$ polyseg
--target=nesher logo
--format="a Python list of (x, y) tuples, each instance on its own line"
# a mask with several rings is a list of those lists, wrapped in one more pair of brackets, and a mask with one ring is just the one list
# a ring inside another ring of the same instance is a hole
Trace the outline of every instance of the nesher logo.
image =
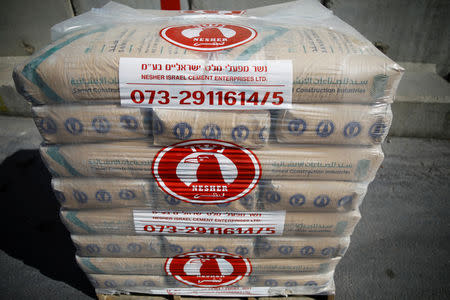
[(259, 160), (250, 150), (231, 143), (215, 140), (190, 140), (160, 149), (153, 162), (152, 171), (156, 181), (161, 188), (170, 195), (186, 202), (198, 204), (220, 204), (240, 199), (253, 190), (259, 180), (261, 174)]
[(200, 287), (217, 287), (231, 285), (241, 280), (244, 276), (248, 276), (252, 270), (251, 264), (249, 260), (238, 255), (216, 252), (192, 252), (179, 255), (172, 258), (168, 258), (165, 265), (165, 270), (167, 274), (172, 276), (179, 281), (188, 285)]
[(169, 42), (175, 45), (186, 49), (200, 51), (215, 51), (227, 49), (242, 45), (252, 40), (256, 37), (257, 33), (255, 30), (249, 27), (239, 25), (219, 24), (199, 24), (195, 25), (172, 26), (161, 29), (160, 36)]

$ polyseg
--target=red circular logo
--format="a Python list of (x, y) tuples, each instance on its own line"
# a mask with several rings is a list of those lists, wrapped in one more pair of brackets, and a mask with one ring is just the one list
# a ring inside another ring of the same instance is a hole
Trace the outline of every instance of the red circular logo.
[(261, 173), (260, 163), (254, 153), (247, 149), (232, 143), (215, 140), (190, 140), (162, 148), (154, 158), (152, 168), (153, 175), (160, 188), (173, 197), (189, 203), (200, 204), (219, 204), (234, 201), (243, 197), (253, 190), (260, 179)]
[(178, 255), (172, 258), (167, 258), (165, 265), (165, 270), (167, 274), (172, 276), (179, 281), (188, 285), (200, 287), (217, 287), (231, 285), (237, 282), (250, 274), (252, 270), (251, 264), (249, 260), (240, 256), (227, 253), (213, 252), (193, 252)]
[(217, 51), (231, 48), (242, 45), (252, 40), (257, 36), (257, 32), (253, 29), (247, 26), (223, 24), (198, 24), (194, 25), (171, 26), (163, 28), (160, 32), (160, 36), (168, 42), (185, 49), (200, 51)]

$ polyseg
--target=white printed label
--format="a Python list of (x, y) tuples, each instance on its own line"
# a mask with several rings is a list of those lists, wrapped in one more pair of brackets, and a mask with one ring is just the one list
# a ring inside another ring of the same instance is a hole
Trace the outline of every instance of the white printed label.
[(133, 213), (135, 229), (136, 233), (145, 234), (166, 234), (219, 235), (244, 235), (248, 236), (255, 235), (282, 235), (285, 221), (285, 211), (261, 212), (218, 212), (204, 211), (200, 212), (182, 211), (164, 211), (142, 210), (134, 210)]
[(126, 106), (148, 108), (217, 109), (289, 109), (292, 105), (292, 61), (286, 60), (216, 61), (189, 59), (120, 58), (119, 73), (121, 105)]

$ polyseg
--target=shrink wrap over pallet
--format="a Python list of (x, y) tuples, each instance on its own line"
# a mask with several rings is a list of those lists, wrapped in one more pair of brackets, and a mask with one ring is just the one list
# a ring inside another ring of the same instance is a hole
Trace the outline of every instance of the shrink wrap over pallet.
[(345, 253), (352, 233), (360, 217), (358, 208), (384, 157), (380, 145), (386, 137), (392, 120), (391, 103), (404, 70), (383, 54), (369, 41), (314, 0), (303, 0), (241, 12), (186, 11), (182, 12), (139, 11), (113, 2), (52, 27), (53, 43), (14, 68), (13, 76), (18, 92), (34, 104), (33, 111), (36, 124), (46, 143), (40, 149), (43, 160), (55, 177), (51, 183), (62, 206), (61, 216), (77, 248), (77, 261), (99, 292), (213, 296), (261, 296), (334, 293), (333, 273), (336, 265)]

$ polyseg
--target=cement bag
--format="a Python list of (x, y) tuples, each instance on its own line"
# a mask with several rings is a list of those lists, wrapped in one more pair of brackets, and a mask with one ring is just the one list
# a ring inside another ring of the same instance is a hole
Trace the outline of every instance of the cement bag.
[(162, 239), (160, 236), (126, 236), (104, 235), (72, 235), (71, 238), (77, 250), (77, 255), (82, 256), (124, 257), (164, 257), (163, 254), (164, 249)]
[(279, 211), (275, 212), (205, 212), (183, 211), (162, 211), (143, 209), (119, 208), (118, 209), (72, 210), (61, 210), (61, 218), (67, 228), (72, 234), (81, 235), (85, 234), (120, 235), (133, 235), (137, 234), (154, 235), (182, 235), (197, 236), (202, 235), (207, 236), (222, 235), (245, 236), (268, 235), (299, 236), (326, 236), (333, 237), (350, 235), (360, 218), (359, 210), (345, 213), (304, 213)]
[(211, 205), (196, 205), (191, 203), (185, 202), (173, 197), (159, 188), (156, 182), (150, 179), (98, 178), (61, 177), (52, 179), (52, 186), (56, 197), (63, 208), (74, 209), (108, 208), (131, 207), (146, 207), (154, 209), (198, 210), (239, 211), (254, 211), (257, 206), (257, 201), (259, 193), (259, 185), (246, 195), (236, 201), (226, 203)]
[(160, 197), (164, 198), (164, 194), (154, 195), (150, 195), (152, 181), (141, 179), (127, 179), (87, 178), (52, 178), (52, 185), (55, 195), (62, 207), (74, 209), (103, 208), (109, 208), (125, 206), (147, 206), (152, 207), (152, 199)]
[(236, 283), (227, 284), (226, 286), (209, 288), (200, 286), (190, 285), (169, 275), (163, 276), (139, 275), (125, 275), (91, 274), (87, 275), (92, 284), (96, 288), (96, 292), (100, 294), (140, 293), (160, 295), (162, 294), (175, 295), (203, 296), (218, 297), (270, 296), (303, 295), (324, 294), (334, 294), (333, 272), (323, 274), (313, 274), (267, 275), (252, 275), (244, 277)]
[[(129, 275), (137, 274), (163, 276), (167, 275), (166, 270), (166, 261), (176, 264), (184, 264), (186, 258), (176, 257), (171, 259), (161, 258), (121, 258), (99, 257), (77, 257), (76, 258), (79, 265), (83, 271), (89, 274), (106, 274)], [(243, 264), (251, 263), (251, 275), (258, 275), (316, 274), (332, 272), (335, 268), (340, 259), (339, 257), (328, 259), (309, 259), (305, 258), (299, 259), (285, 259), (281, 258), (277, 259), (245, 259), (245, 260), (236, 256), (224, 259), (235, 268), (239, 267)], [(206, 266), (208, 272), (204, 272), (206, 276), (211, 275), (220, 275), (220, 270), (224, 274), (224, 269), (217, 270), (211, 266)], [(198, 263), (187, 261), (188, 266), (183, 269), (190, 268), (194, 269), (199, 266), (189, 265), (189, 263)], [(174, 273), (173, 276), (181, 275), (186, 272), (181, 268), (178, 273)], [(194, 260), (199, 257), (192, 256)], [(226, 262), (225, 265), (229, 266)]]
[(257, 237), (256, 240), (255, 252), (257, 253), (257, 257), (269, 258), (292, 257), (294, 258), (299, 257), (316, 257), (327, 258), (340, 256), (344, 256), (350, 243), (350, 236), (335, 238), (315, 237)]
[[(171, 236), (163, 236), (166, 257), (178, 255), (187, 252), (203, 251), (222, 252), (230, 253), (240, 255), (244, 257), (269, 258), (291, 257), (294, 258), (308, 257), (329, 258), (343, 255), (350, 241), (350, 237), (267, 237), (263, 238), (255, 237), (197, 237)], [(304, 247), (310, 247), (314, 250), (308, 250)]]
[(36, 125), (44, 140), (48, 143), (77, 143), (115, 140), (138, 139), (152, 139), (148, 136), (151, 134), (150, 120), (151, 114), (150, 110), (122, 107), (115, 105), (92, 105), (88, 107), (81, 105), (51, 105), (47, 106), (36, 106), (32, 108), (33, 115)]
[[(206, 200), (226, 200), (231, 193), (243, 192), (256, 185), (259, 179), (300, 180), (336, 180), (370, 182), (374, 177), (383, 159), (383, 154), (380, 146), (367, 148), (355, 147), (315, 146), (273, 145), (251, 151), (226, 142), (209, 140), (190, 140), (166, 147), (154, 147), (142, 141), (74, 145), (45, 145), (40, 148), (41, 154), (49, 169), (55, 176), (145, 178), (157, 178), (158, 184), (173, 195), (183, 194), (187, 197), (199, 197)], [(220, 198), (216, 192), (220, 192)]]
[(217, 139), (232, 142), (247, 148), (259, 148), (267, 144), (269, 138), (270, 126), (270, 113), (267, 111), (255, 111), (251, 112), (239, 111), (210, 111), (188, 110), (160, 109), (153, 109), (153, 126), (154, 144), (164, 146), (172, 144), (182, 140), (191, 139)]
[[(283, 69), (281, 61), (290, 61), (292, 74), (282, 75), (288, 87), (283, 95), (290, 99), (290, 89), (293, 102), (352, 102), (359, 103), (392, 102), (403, 69), (385, 56), (355, 30), (343, 22), (316, 1), (301, 1), (249, 10), (245, 14), (200, 13), (170, 13), (150, 11), (138, 11), (116, 4), (112, 4), (66, 21), (54, 27), (59, 37), (52, 44), (38, 52), (22, 64), (16, 67), (13, 74), (17, 89), (24, 97), (36, 104), (55, 103), (109, 101), (119, 104), (119, 58), (150, 58), (154, 63), (159, 59), (170, 59), (174, 65), (188, 59), (195, 59), (208, 65), (220, 61), (238, 62), (242, 64), (252, 61), (265, 61), (263, 66), (275, 66), (261, 77), (248, 72), (245, 68), (237, 73), (221, 71), (220, 76), (235, 76), (211, 80), (217, 70), (192, 73), (182, 70), (173, 77), (174, 72), (162, 73), (165, 77), (157, 79), (143, 78), (153, 86), (142, 87), (142, 94), (147, 89), (155, 92), (166, 91), (165, 102), (183, 106), (179, 100), (183, 95), (175, 91), (177, 82), (187, 87), (188, 82), (194, 84), (189, 99), (194, 100), (193, 91), (218, 91), (249, 92), (244, 98), (249, 101), (252, 88), (279, 93), (277, 84), (268, 84), (263, 76), (274, 74), (271, 70)], [(188, 77), (198, 73), (200, 77)], [(242, 82), (252, 87), (243, 87)]]
[(210, 236), (206, 237), (198, 236), (194, 237), (174, 236), (145, 236), (137, 235), (129, 236), (107, 235), (72, 235), (72, 239), (77, 249), (77, 255), (93, 257), (173, 257), (188, 252), (224, 252), (250, 258), (270, 258), (289, 257), (296, 258), (307, 257), (328, 258), (344, 255), (350, 241), (349, 237), (268, 237), (264, 238), (223, 236), (219, 237)]
[(258, 210), (264, 211), (275, 210), (298, 211), (348, 211), (357, 208), (363, 200), (367, 190), (367, 184), (363, 183), (340, 181), (302, 181), (280, 180), (265, 181), (260, 186), (261, 191), (259, 195)]
[(327, 144), (341, 144), (370, 145), (382, 143), (387, 135), (392, 121), (392, 114), (390, 105), (353, 105), (348, 104), (344, 105), (338, 104), (334, 105), (330, 104), (297, 104), (290, 110), (281, 111), (276, 120), (276, 136), (279, 143)]

